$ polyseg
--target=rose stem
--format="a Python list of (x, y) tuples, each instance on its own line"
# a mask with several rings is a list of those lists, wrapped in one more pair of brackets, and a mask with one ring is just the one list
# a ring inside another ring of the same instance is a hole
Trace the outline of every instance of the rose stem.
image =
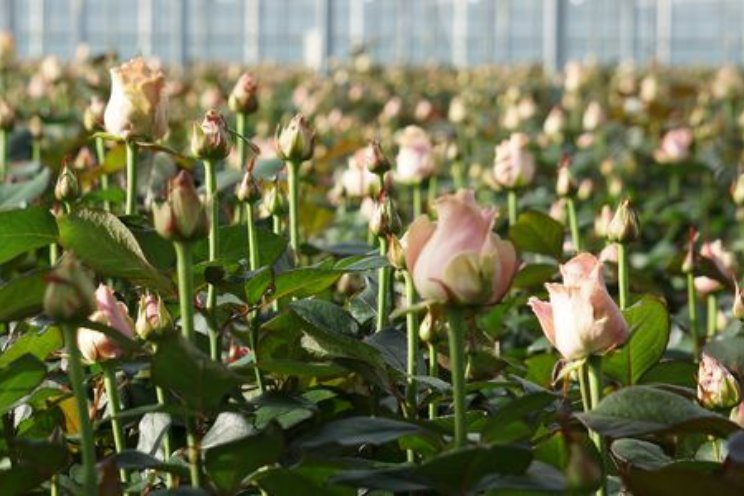
[(575, 252), (581, 252), (581, 241), (580, 239), (578, 225), (574, 199), (568, 196), (567, 201), (567, 205), (572, 243), (574, 247)]
[[(254, 205), (250, 202), (245, 202), (245, 220), (247, 228), (247, 232), (249, 255), (249, 267), (251, 271), (257, 270), (259, 266), (259, 255), (257, 235), (254, 223)], [(258, 332), (258, 328), (256, 324), (256, 311), (251, 311), (248, 317), (249, 333), (249, 344), (255, 356), (257, 357)], [(265, 393), (265, 387), (262, 374), (256, 363), (254, 370), (256, 381), (258, 388), (261, 393)]]
[(627, 251), (625, 243), (619, 242), (615, 245), (617, 246), (618, 262), (618, 277), (619, 299), (619, 305), (621, 310), (627, 308), (629, 296), (629, 285), (628, 262)]
[[(162, 445), (164, 462), (168, 463), (172, 453), (170, 431), (169, 427), (165, 433), (164, 433)], [(167, 399), (165, 390), (159, 386), (156, 386), (155, 390), (158, 404), (161, 408), (167, 406)], [(166, 485), (170, 490), (176, 487), (174, 476), (171, 472), (166, 472)]]
[[(118, 387), (116, 375), (116, 371), (114, 365), (104, 361), (101, 365), (103, 373), (104, 385), (108, 399), (108, 411), (111, 421), (113, 435), (116, 453), (121, 453), (126, 447), (122, 426), (120, 421), (117, 417), (121, 410), (121, 404), (118, 392)], [(120, 479), (123, 484), (128, 482), (127, 472), (123, 469), (119, 469)]]
[[(194, 313), (192, 302), (194, 287), (192, 267), (192, 257), (190, 244), (182, 242), (174, 242), (176, 251), (179, 298), (181, 318), (182, 335), (191, 343), (195, 343), (194, 320)], [(186, 421), (188, 454), (191, 485), (195, 487), (201, 487), (201, 476), (199, 466), (199, 450), (196, 432), (195, 418), (188, 417)]]
[(62, 328), (68, 356), (68, 369), (70, 381), (75, 399), (78, 412), (80, 431), (80, 447), (83, 465), (83, 494), (88, 495), (94, 495), (98, 494), (96, 466), (96, 457), (93, 430), (89, 415), (89, 407), (84, 384), (84, 374), (80, 351), (76, 341), (77, 329), (74, 325), (62, 324)]
[(413, 215), (414, 219), (422, 214), (422, 186), (420, 182), (413, 185), (412, 188)]
[(287, 163), (289, 194), (289, 207), (290, 239), (290, 248), (295, 260), (295, 263), (299, 264), (299, 242), (298, 207), (298, 175), (300, 163), (289, 161)]
[[(389, 305), (390, 267), (384, 266), (378, 269), (378, 290), (377, 313), (377, 317), (376, 328), (377, 332), (381, 331), (385, 326), (388, 319)], [(387, 253), (387, 242), (384, 236), (379, 236), (379, 252), (382, 257), (386, 257)]]
[[(428, 349), (429, 371), (428, 369), (429, 376), (434, 378), (438, 378), (439, 374), (439, 367), (437, 357), (437, 353), (438, 355), (436, 344), (429, 342), (427, 347)], [(428, 411), (429, 419), (433, 419), (437, 417), (438, 410), (438, 406), (436, 400), (432, 400), (429, 405)]]
[[(592, 355), (587, 358), (586, 364), (589, 386), (589, 391), (591, 406), (592, 410), (596, 408), (600, 402), (602, 389), (602, 357)], [(590, 436), (596, 447), (599, 453), (602, 466), (603, 479), (601, 487), (597, 490), (596, 494), (603, 496), (607, 494), (606, 485), (606, 448), (604, 440), (598, 432), (590, 431)]]
[[(103, 167), (105, 160), (105, 143), (103, 137), (95, 137), (95, 144), (97, 160), (99, 167)], [(100, 186), (103, 191), (107, 191), (109, 188), (109, 176), (105, 173), (100, 174)], [(111, 206), (110, 201), (104, 199), (103, 203), (103, 207), (105, 211), (111, 211)]]
[[(414, 378), (417, 368), (418, 340), (418, 329), (417, 316), (415, 312), (409, 311), (406, 316), (407, 346), (407, 379), (406, 398), (408, 414), (409, 419), (415, 420), (417, 415), (417, 386)], [(404, 270), (403, 274), (405, 281), (405, 288), (406, 306), (409, 308), (415, 304), (415, 290), (412, 278), (409, 272)], [(411, 462), (415, 462), (415, 455), (413, 450), (407, 450), (407, 461)]]
[(507, 193), (508, 207), (508, 213), (509, 225), (512, 226), (517, 223), (518, 204), (516, 191), (510, 188)]
[(454, 448), (461, 448), (465, 446), (467, 441), (465, 393), (465, 355), (464, 351), (466, 326), (463, 310), (455, 307), (448, 307), (447, 312), (449, 324), (448, 329), (448, 336), (450, 356), (450, 367), (452, 379), (454, 412)]
[(137, 154), (138, 156), (137, 144), (133, 141), (126, 141), (125, 145), (126, 149), (126, 178), (127, 182), (126, 189), (126, 194), (125, 215), (134, 215), (136, 211), (137, 171)]
[(688, 309), (690, 332), (693, 342), (693, 348), (696, 359), (700, 352), (698, 338), (698, 332), (697, 328), (698, 326), (696, 302), (696, 289), (694, 285), (694, 275), (691, 270), (687, 275), (688, 303)]
[(710, 293), (707, 297), (707, 339), (709, 340), (716, 334), (717, 326), (717, 313), (718, 309), (717, 302), (717, 297), (714, 293)]
[[(209, 251), (209, 261), (213, 262), (218, 258), (219, 244), (219, 201), (216, 180), (216, 165), (214, 161), (208, 159), (203, 161), (204, 167), (206, 192), (209, 223), (210, 224), (208, 241)], [(212, 284), (208, 284), (206, 306), (208, 318), (207, 320), (209, 331), (210, 354), (211, 360), (219, 362), (221, 358), (221, 343), (219, 330), (216, 325), (216, 317), (215, 313), (217, 296), (216, 287)]]
[(8, 129), (0, 129), (0, 182), (5, 182), (7, 174), (8, 152), (9, 152), (8, 141)]

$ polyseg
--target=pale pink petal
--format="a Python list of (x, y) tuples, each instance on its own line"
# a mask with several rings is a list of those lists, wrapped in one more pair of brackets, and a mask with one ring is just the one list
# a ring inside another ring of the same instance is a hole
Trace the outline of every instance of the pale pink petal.
[(552, 308), (550, 303), (540, 300), (535, 297), (529, 297), (528, 304), (537, 318), (546, 337), (553, 346), (555, 346), (555, 333)]

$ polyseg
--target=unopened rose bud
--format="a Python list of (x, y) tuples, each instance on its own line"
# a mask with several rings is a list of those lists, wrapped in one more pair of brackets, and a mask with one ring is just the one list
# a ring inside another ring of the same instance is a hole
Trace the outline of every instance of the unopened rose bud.
[(732, 185), (731, 190), (731, 195), (734, 202), (737, 206), (744, 206), (744, 173), (740, 173), (735, 181)]
[(607, 228), (607, 239), (611, 242), (627, 243), (638, 240), (640, 228), (637, 211), (633, 208), (629, 199), (625, 199), (618, 207), (610, 223)]
[(394, 204), (390, 198), (386, 196), (381, 201), (377, 202), (375, 211), (369, 222), (369, 228), (371, 233), (377, 236), (384, 237), (399, 232), (401, 227), (401, 221)]
[(240, 113), (249, 114), (255, 112), (259, 107), (257, 96), (258, 85), (255, 76), (250, 73), (243, 73), (230, 93), (228, 100), (228, 106), (230, 110), (236, 113)]
[(389, 161), (382, 150), (380, 142), (375, 140), (368, 145), (366, 153), (366, 166), (369, 171), (379, 176), (382, 176), (391, 169), (391, 165)]
[(729, 415), (729, 419), (737, 424), (744, 429), (744, 401), (735, 406), (732, 410)]
[(603, 205), (601, 210), (599, 214), (595, 217), (594, 224), (594, 231), (597, 237), (601, 238), (605, 238), (607, 235), (608, 226), (612, 221), (614, 214), (612, 208), (608, 205)]
[(54, 191), (55, 197), (58, 201), (67, 202), (71, 202), (78, 198), (80, 191), (77, 177), (71, 169), (66, 164), (62, 169), (57, 180)]
[(44, 134), (44, 123), (40, 116), (35, 114), (29, 119), (28, 124), (28, 129), (33, 139), (37, 140), (42, 138)]
[(301, 114), (297, 114), (286, 127), (278, 126), (275, 135), (275, 143), (278, 156), (283, 160), (295, 163), (300, 163), (312, 158), (315, 144), (315, 133), (310, 127), (305, 117)]
[(96, 159), (89, 147), (82, 147), (79, 151), (75, 158), (73, 162), (73, 168), (79, 171), (90, 169), (96, 165)]
[(458, 124), (463, 122), (467, 116), (467, 109), (463, 98), (459, 96), (455, 96), (450, 102), (450, 105), (448, 111), (448, 120), (454, 124)]
[(711, 356), (704, 352), (699, 366), (698, 375), (697, 398), (701, 405), (709, 409), (721, 409), (730, 408), (739, 403), (741, 397), (740, 386), (736, 377), (717, 360)]
[(66, 252), (60, 262), (49, 275), (43, 302), (44, 312), (53, 319), (59, 322), (67, 322), (86, 318), (96, 309), (95, 288), (92, 278), (71, 252)]
[(16, 114), (15, 110), (8, 102), (3, 99), (0, 99), (0, 129), (5, 130), (10, 130), (14, 127), (16, 119)]
[(263, 198), (263, 203), (269, 213), (275, 216), (281, 216), (286, 214), (288, 210), (287, 200), (282, 190), (277, 183), (273, 183), (272, 185), (264, 189)]
[(446, 336), (446, 330), (438, 310), (434, 307), (431, 307), (421, 322), (418, 333), (422, 342), (430, 344), (434, 344), (438, 342)]
[(200, 124), (194, 123), (192, 128), (191, 141), (191, 150), (193, 155), (201, 159), (221, 160), (225, 158), (229, 155), (231, 147), (231, 142), (226, 122), (223, 116), (217, 110), (210, 110), (205, 113), (204, 118)]
[(573, 196), (576, 192), (576, 184), (570, 170), (570, 159), (564, 157), (559, 165), (556, 183), (556, 192), (559, 197), (568, 197)]
[(260, 200), (262, 196), (261, 190), (251, 170), (245, 172), (241, 181), (236, 188), (235, 192), (238, 202), (254, 204)]
[(165, 334), (173, 329), (173, 320), (162, 299), (159, 295), (147, 293), (140, 297), (138, 311), (138, 315), (135, 327), (136, 333), (143, 339), (147, 339), (152, 336), (157, 336)]
[(193, 179), (189, 173), (183, 170), (179, 174), (169, 181), (169, 189), (168, 196), (165, 202), (153, 205), (154, 222), (156, 231), (165, 239), (177, 241), (191, 241), (205, 237), (209, 229), (209, 222), (205, 208), (198, 195), (194, 186)]
[(394, 235), (388, 236), (388, 248), (387, 257), (392, 266), (399, 270), (404, 270), (406, 267), (405, 256), (404, 239), (400, 239)]
[(337, 291), (342, 294), (348, 296), (354, 295), (363, 288), (364, 284), (362, 279), (357, 273), (344, 273), (339, 279), (336, 284)]
[(741, 321), (744, 321), (744, 294), (741, 289), (737, 281), (735, 279), (735, 293), (734, 300), (732, 308), (732, 313), (735, 318)]
[[(108, 286), (101, 284), (95, 292), (96, 311), (89, 316), (89, 320), (105, 325), (120, 332), (124, 337), (131, 338), (134, 334), (134, 323), (129, 315), (126, 304), (116, 299), (112, 290)], [(119, 358), (124, 351), (112, 337), (99, 331), (86, 328), (79, 328), (77, 336), (77, 344), (83, 357), (87, 362), (96, 363)]]
[(104, 129), (104, 115), (106, 108), (106, 102), (98, 96), (93, 96), (89, 104), (86, 108), (83, 115), (83, 125), (87, 132), (92, 132), (90, 133)]

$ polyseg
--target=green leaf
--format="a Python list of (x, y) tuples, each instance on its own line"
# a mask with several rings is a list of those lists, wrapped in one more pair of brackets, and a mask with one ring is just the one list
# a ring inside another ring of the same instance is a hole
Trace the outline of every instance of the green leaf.
[(310, 468), (302, 467), (298, 469), (276, 468), (269, 468), (256, 473), (250, 479), (268, 494), (284, 495), (319, 494), (326, 496), (356, 496), (357, 493), (355, 489), (330, 484), (327, 479), (327, 470), (318, 469), (314, 467)]
[(0, 408), (0, 414), (4, 414), (15, 406), (16, 402), (32, 392), (44, 379), (46, 375), (46, 367), (39, 359), (29, 354), (25, 354), (0, 369)]
[(697, 385), (696, 376), (698, 368), (696, 364), (690, 362), (679, 360), (667, 360), (659, 363), (650, 368), (639, 380), (637, 384), (657, 384), (674, 385), (684, 387), (691, 389), (695, 389)]
[(320, 430), (299, 441), (299, 445), (306, 450), (332, 444), (343, 446), (354, 446), (365, 444), (380, 445), (394, 441), (400, 437), (419, 433), (425, 430), (418, 425), (389, 418), (375, 417), (351, 417), (325, 424)]
[(241, 378), (221, 364), (213, 361), (194, 346), (179, 335), (173, 335), (158, 342), (157, 350), (152, 359), (151, 372), (153, 382), (157, 385), (170, 390), (182, 398), (185, 404), (198, 411), (207, 412), (216, 410), (230, 390), (242, 382)]
[(167, 463), (147, 454), (136, 450), (127, 449), (118, 454), (114, 455), (118, 466), (123, 469), (136, 469), (140, 470), (145, 469), (149, 469), (173, 473), (184, 477), (188, 477), (188, 467), (179, 464)]
[(546, 214), (535, 211), (525, 211), (520, 214), (516, 223), (509, 228), (509, 238), (520, 251), (546, 255), (559, 259), (562, 253), (564, 237), (564, 226)]
[(24, 207), (34, 200), (42, 195), (48, 186), (51, 174), (49, 168), (43, 168), (38, 174), (34, 175), (31, 180), (4, 184), (0, 184), (0, 210)]
[(638, 468), (646, 470), (654, 470), (660, 468), (673, 462), (672, 458), (665, 454), (663, 450), (657, 445), (646, 441), (628, 438), (615, 440), (611, 446), (611, 450), (614, 456), (623, 462)]
[(0, 212), (0, 263), (3, 263), (17, 256), (40, 247), (49, 245), (57, 240), (58, 232), (55, 220), (49, 210), (42, 207), (31, 207), (24, 209), (4, 211)]
[(551, 280), (558, 270), (557, 266), (553, 264), (533, 264), (525, 265), (516, 275), (512, 284), (512, 287), (520, 289), (526, 289), (538, 287)]
[(43, 308), (43, 300), (46, 289), (46, 277), (50, 270), (42, 270), (15, 277), (6, 284), (0, 287), (0, 321), (7, 322), (18, 320), (35, 315), (41, 312)]
[(14, 449), (18, 464), (10, 469), (0, 471), (0, 494), (7, 496), (37, 494), (33, 490), (65, 466), (68, 462), (68, 453), (65, 446), (43, 440), (18, 438), (14, 438)]
[(165, 294), (173, 294), (174, 290), (172, 283), (148, 262), (131, 231), (115, 216), (107, 212), (85, 208), (74, 211), (67, 215), (58, 218), (61, 245), (67, 250), (71, 250), (100, 276), (122, 278)]
[(282, 433), (278, 428), (270, 426), (266, 430), (252, 434), (206, 449), (204, 455), (206, 471), (222, 494), (234, 494), (244, 479), (259, 468), (277, 462), (282, 453)]
[[(235, 262), (249, 257), (248, 250), (247, 231), (244, 224), (224, 226), (219, 228), (220, 248), (219, 260), (223, 263)], [(286, 239), (272, 232), (262, 228), (256, 228), (256, 235), (259, 248), (259, 266), (272, 265), (286, 249), (287, 243)], [(194, 244), (193, 253), (195, 263), (207, 261), (209, 256), (208, 240), (204, 239)]]
[(656, 298), (645, 296), (635, 304), (623, 311), (624, 316), (631, 331), (631, 335), (623, 346), (613, 352), (603, 359), (603, 371), (612, 378), (626, 385), (636, 384), (643, 374), (659, 362), (665, 351), (669, 339), (670, 325), (669, 315), (664, 304)]
[(32, 330), (23, 335), (19, 338), (8, 348), (0, 354), (0, 368), (7, 366), (12, 362), (27, 354), (35, 357), (39, 360), (43, 361), (53, 352), (61, 348), (63, 344), (63, 340), (59, 328), (55, 327), (49, 327), (42, 331)]
[(481, 431), (481, 434), (484, 442), (491, 442), (499, 436), (501, 431), (511, 424), (531, 414), (545, 411), (545, 408), (555, 402), (557, 398), (553, 394), (546, 392), (536, 392), (525, 394), (506, 403), (494, 414), (490, 416)]
[(337, 305), (323, 300), (300, 300), (289, 303), (289, 306), (297, 316), (306, 324), (301, 330), (314, 341), (313, 351), (335, 357), (349, 358), (362, 361), (384, 371), (385, 364), (379, 351), (370, 345), (349, 336), (349, 334), (355, 334), (358, 325), (350, 315)]
[(635, 437), (653, 434), (693, 432), (724, 437), (737, 430), (738, 426), (722, 416), (709, 411), (672, 392), (645, 386), (631, 386), (617, 391), (604, 398), (594, 410), (576, 416), (591, 429), (611, 438)]

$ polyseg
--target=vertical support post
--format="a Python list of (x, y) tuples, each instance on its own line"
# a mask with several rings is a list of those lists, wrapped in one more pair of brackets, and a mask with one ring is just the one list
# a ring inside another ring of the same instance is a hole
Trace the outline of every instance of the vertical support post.
[(619, 7), (619, 44), (620, 42), (619, 52), (621, 60), (628, 61), (635, 61), (636, 18), (635, 7), (635, 0), (621, 0)]
[(468, 0), (453, 0), (452, 49), (452, 62), (455, 67), (461, 68), (466, 66), (468, 62)]
[(395, 18), (396, 22), (395, 43), (395, 59), (398, 64), (403, 64), (409, 61), (410, 22), (409, 8), (411, 3), (405, 2), (395, 1)]
[(507, 63), (512, 61), (511, 46), (511, 17), (510, 0), (494, 0), (497, 2), (496, 9), (496, 17), (495, 21), (496, 31), (496, 46), (500, 47), (496, 53), (496, 61), (502, 63)]
[(332, 9), (331, 0), (316, 0), (316, 27), (319, 38), (320, 52), (319, 67), (320, 73), (326, 73), (328, 69), (328, 61), (332, 52), (333, 33), (332, 32)]
[(543, 57), (544, 71), (549, 75), (553, 74), (559, 70), (563, 65), (564, 47), (564, 19), (565, 21), (563, 0), (543, 0)]
[(74, 53), (78, 45), (86, 41), (87, 36), (86, 32), (85, 15), (86, 0), (70, 0), (70, 16), (71, 20), (70, 39), (70, 53)]
[(349, 13), (349, 29), (350, 43), (353, 48), (361, 45), (364, 43), (365, 33), (365, 0), (350, 0)]
[(656, 48), (655, 53), (657, 61), (664, 64), (670, 64), (672, 57), (671, 49), (672, 29), (673, 7), (672, 0), (657, 0), (656, 21)]
[(137, 25), (137, 44), (139, 52), (145, 57), (149, 57), (153, 55), (153, 21), (152, 0), (138, 0)]
[(185, 4), (184, 0), (170, 0), (171, 29), (170, 36), (170, 55), (172, 62), (181, 66), (185, 66), (187, 59), (186, 55), (187, 39), (186, 34), (187, 30), (186, 25)]
[(246, 0), (244, 4), (244, 9), (243, 38), (244, 42), (243, 51), (244, 61), (246, 64), (255, 65), (259, 63), (261, 58), (261, 46), (260, 42), (261, 34), (260, 30), (261, 22), (262, 4), (261, 0)]
[(46, 5), (45, 0), (29, 0), (29, 57), (41, 57), (45, 51), (44, 40)]

